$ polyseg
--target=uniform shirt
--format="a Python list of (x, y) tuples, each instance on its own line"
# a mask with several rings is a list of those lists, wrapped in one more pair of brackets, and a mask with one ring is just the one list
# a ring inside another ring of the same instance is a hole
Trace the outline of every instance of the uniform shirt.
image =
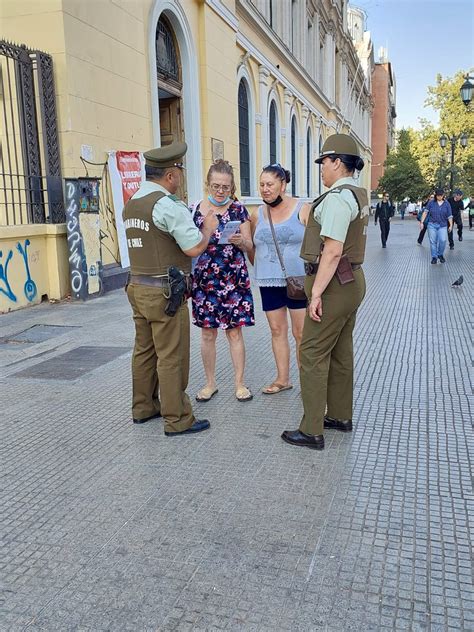
[[(351, 190), (344, 189), (339, 193), (331, 193), (325, 197), (321, 204), (318, 205), (313, 212), (315, 221), (321, 226), (320, 234), (322, 238), (327, 237), (343, 243), (345, 242), (346, 237), (350, 222), (357, 218), (359, 210), (357, 201)], [(355, 185), (355, 180), (351, 177), (345, 177), (338, 180), (334, 183), (330, 190), (345, 184)]]
[[(202, 234), (195, 225), (190, 212), (184, 202), (178, 200), (176, 201), (168, 197), (163, 197), (155, 203), (152, 213), (152, 218), (154, 223), (157, 228), (172, 235), (182, 251), (188, 250), (199, 244), (202, 238)], [(137, 199), (158, 191), (163, 193), (167, 196), (171, 196), (170, 192), (160, 185), (154, 182), (148, 181), (144, 181), (132, 198)]]

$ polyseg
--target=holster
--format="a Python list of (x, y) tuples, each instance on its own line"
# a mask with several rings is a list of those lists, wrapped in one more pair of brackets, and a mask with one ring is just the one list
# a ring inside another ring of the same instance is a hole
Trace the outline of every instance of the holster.
[(185, 302), (187, 298), (187, 294), (190, 289), (189, 277), (184, 272), (173, 266), (168, 267), (169, 298), (165, 310), (166, 315), (173, 317), (178, 310)]

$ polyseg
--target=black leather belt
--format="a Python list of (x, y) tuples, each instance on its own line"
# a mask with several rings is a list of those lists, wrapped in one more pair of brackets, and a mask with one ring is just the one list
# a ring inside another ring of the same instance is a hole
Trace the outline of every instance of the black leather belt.
[[(305, 274), (308, 275), (313, 275), (317, 273), (319, 263), (305, 262), (304, 265)], [(351, 264), (352, 270), (356, 270), (361, 268), (361, 264)]]
[(132, 284), (144, 285), (158, 287), (169, 287), (168, 277), (156, 277), (144, 275), (135, 275), (131, 274), (129, 279), (129, 283)]

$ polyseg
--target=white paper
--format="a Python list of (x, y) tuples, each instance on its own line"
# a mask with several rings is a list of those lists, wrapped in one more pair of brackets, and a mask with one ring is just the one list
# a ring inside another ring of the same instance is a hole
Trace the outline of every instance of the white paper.
[(219, 239), (218, 244), (224, 245), (229, 243), (229, 238), (233, 235), (239, 230), (241, 222), (237, 220), (238, 221), (230, 221), (226, 223)]

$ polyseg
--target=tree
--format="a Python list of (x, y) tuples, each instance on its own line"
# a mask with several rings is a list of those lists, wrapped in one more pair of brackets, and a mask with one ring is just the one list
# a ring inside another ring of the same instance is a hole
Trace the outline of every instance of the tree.
[(423, 178), (433, 186), (440, 184), (445, 187), (448, 183), (451, 169), (450, 150), (450, 144), (443, 150), (439, 144), (439, 139), (442, 133), (458, 137), (463, 133), (468, 134), (468, 146), (464, 149), (457, 143), (455, 149), (453, 172), (454, 186), (462, 188), (467, 195), (474, 192), (474, 114), (466, 108), (459, 95), (459, 90), (464, 80), (465, 71), (460, 71), (451, 78), (438, 75), (436, 79), (436, 86), (428, 86), (428, 97), (424, 104), (433, 107), (439, 114), (439, 126), (437, 127), (425, 119), (420, 120), (421, 127), (420, 131), (411, 131), (413, 156), (417, 157)]
[(398, 132), (398, 138), (396, 149), (390, 152), (385, 162), (385, 171), (383, 176), (379, 182), (379, 190), (383, 191), (386, 190), (394, 200), (400, 201), (407, 197), (413, 200), (417, 200), (429, 191), (429, 185), (423, 178), (417, 158), (413, 155), (411, 146), (412, 140), (410, 130), (403, 129)]

